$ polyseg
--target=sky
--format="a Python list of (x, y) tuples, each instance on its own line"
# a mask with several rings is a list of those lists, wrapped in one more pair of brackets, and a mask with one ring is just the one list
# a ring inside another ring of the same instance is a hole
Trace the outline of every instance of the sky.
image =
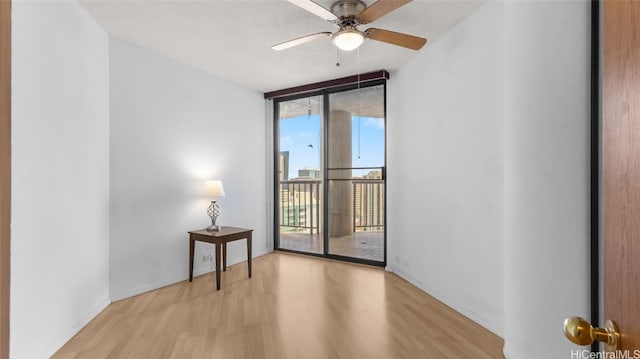
[[(319, 155), (321, 148), (321, 140), (320, 115), (315, 114), (281, 119), (279, 124), (280, 132), (280, 151), (289, 151), (289, 178), (298, 177), (298, 170), (305, 168), (319, 168)], [(384, 118), (352, 117), (352, 151), (353, 167), (379, 167), (384, 166)], [(360, 144), (358, 152), (358, 143)]]

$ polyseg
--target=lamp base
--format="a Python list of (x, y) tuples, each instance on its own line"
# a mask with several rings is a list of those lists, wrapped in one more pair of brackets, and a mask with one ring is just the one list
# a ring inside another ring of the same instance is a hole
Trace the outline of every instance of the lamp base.
[(218, 217), (220, 213), (220, 209), (219, 206), (215, 200), (213, 200), (207, 210), (207, 214), (208, 214), (211, 220), (211, 225), (206, 228), (207, 231), (212, 232), (219, 232), (221, 227), (217, 226), (216, 223)]
[(206, 230), (210, 232), (219, 232), (221, 228), (220, 226), (216, 225), (211, 225), (207, 227)]

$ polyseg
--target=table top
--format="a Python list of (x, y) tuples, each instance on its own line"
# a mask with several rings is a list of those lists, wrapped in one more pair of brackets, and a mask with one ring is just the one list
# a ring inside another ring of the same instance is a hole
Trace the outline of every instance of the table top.
[(221, 226), (220, 231), (214, 232), (210, 232), (205, 229), (189, 231), (188, 234), (193, 234), (204, 235), (214, 237), (221, 237), (238, 234), (249, 232), (253, 232), (253, 229), (225, 226)]

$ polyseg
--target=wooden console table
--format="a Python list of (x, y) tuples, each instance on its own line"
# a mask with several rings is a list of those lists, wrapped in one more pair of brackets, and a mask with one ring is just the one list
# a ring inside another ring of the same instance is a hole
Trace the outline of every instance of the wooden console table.
[(247, 248), (248, 277), (251, 278), (252, 274), (251, 259), (252, 261), (252, 235), (253, 229), (249, 229), (232, 227), (221, 227), (219, 232), (210, 232), (206, 230), (199, 230), (189, 231), (189, 281), (191, 282), (193, 278), (194, 255), (195, 245), (195, 241), (200, 241), (215, 244), (216, 286), (217, 290), (220, 290), (221, 276), (221, 271), (220, 258), (222, 253), (223, 271), (226, 271), (227, 251), (227, 243), (233, 241), (246, 238)]

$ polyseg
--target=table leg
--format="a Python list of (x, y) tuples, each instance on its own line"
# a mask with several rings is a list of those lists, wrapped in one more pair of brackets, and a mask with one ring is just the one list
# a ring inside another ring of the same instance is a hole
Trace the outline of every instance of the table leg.
[(227, 269), (227, 243), (224, 243), (223, 241), (222, 246), (223, 266), (223, 271), (226, 271)]
[(194, 256), (194, 244), (195, 240), (194, 239), (190, 237), (189, 246), (189, 282), (191, 282), (193, 278), (193, 274)]
[(247, 234), (247, 249), (248, 261), (247, 259), (248, 267), (248, 277), (251, 278), (252, 276), (252, 233)]
[(221, 265), (220, 261), (221, 257), (221, 244), (219, 243), (215, 243), (215, 253), (216, 261), (215, 259), (216, 275), (216, 286), (217, 290), (220, 290), (220, 285), (221, 269)]

